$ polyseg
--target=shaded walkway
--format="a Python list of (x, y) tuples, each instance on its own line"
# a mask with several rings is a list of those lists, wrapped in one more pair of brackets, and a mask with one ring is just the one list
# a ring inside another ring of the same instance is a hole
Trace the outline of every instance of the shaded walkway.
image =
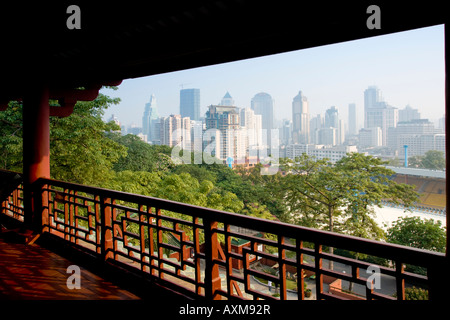
[(76, 300), (85, 299), (89, 300), (104, 299), (118, 299), (122, 300), (135, 299), (140, 299), (135, 295), (120, 288), (112, 283), (101, 278), (80, 266), (81, 276), (81, 289), (69, 289), (66, 284), (67, 280), (71, 273), (67, 273), (67, 267), (73, 264), (68, 260), (47, 249), (36, 244), (30, 245), (25, 245), (16, 240), (13, 233), (0, 233), (0, 299), (37, 299)]

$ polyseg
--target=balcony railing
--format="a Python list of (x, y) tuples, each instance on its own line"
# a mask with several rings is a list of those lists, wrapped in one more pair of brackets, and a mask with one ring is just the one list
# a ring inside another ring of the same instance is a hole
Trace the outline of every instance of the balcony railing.
[[(144, 196), (41, 178), (34, 187), (39, 193), (42, 206), (36, 210), (42, 215), (43, 231), (88, 250), (103, 261), (113, 261), (172, 288), (179, 288), (185, 294), (195, 298), (220, 299), (263, 299), (298, 300), (309, 299), (307, 293), (311, 290), (315, 299), (333, 299), (400, 300), (405, 299), (405, 287), (411, 285), (427, 289), (431, 299), (435, 292), (437, 267), (445, 262), (444, 254), (323, 231), (180, 203)], [(1, 213), (23, 221), (23, 198), (20, 186), (2, 204)], [(344, 257), (344, 252), (356, 252), (363, 255), (377, 258), (380, 264)], [(405, 264), (423, 267), (427, 275), (405, 272)], [(329, 247), (334, 247), (334, 253), (329, 253)], [(376, 269), (377, 274), (368, 271)]]

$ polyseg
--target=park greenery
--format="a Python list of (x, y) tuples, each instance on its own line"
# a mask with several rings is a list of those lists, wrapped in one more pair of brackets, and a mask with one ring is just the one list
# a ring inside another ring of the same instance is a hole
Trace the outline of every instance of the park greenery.
[[(445, 242), (445, 232), (436, 232), (431, 239), (404, 239), (409, 235), (426, 235), (431, 225), (408, 224), (404, 221), (398, 223), (387, 234), (375, 223), (373, 206), (382, 206), (382, 200), (405, 204), (405, 208), (417, 201), (418, 195), (410, 185), (396, 183), (389, 179), (394, 172), (386, 168), (384, 162), (376, 158), (357, 153), (350, 154), (334, 164), (326, 160), (317, 160), (305, 155), (294, 160), (280, 159), (280, 171), (272, 175), (261, 175), (261, 164), (245, 171), (241, 166), (233, 169), (221, 164), (179, 164), (171, 161), (171, 147), (146, 144), (134, 135), (121, 136), (119, 127), (113, 122), (102, 121), (106, 109), (121, 100), (101, 94), (93, 101), (77, 102), (73, 114), (65, 118), (52, 117), (50, 123), (51, 177), (60, 180), (160, 198), (268, 219), (275, 220), (361, 237), (421, 247), (430, 250), (441, 251)], [(22, 172), (22, 106), (21, 102), (13, 101), (5, 111), (0, 113), (0, 168)], [(410, 231), (400, 234), (399, 228), (417, 228), (417, 232)]]

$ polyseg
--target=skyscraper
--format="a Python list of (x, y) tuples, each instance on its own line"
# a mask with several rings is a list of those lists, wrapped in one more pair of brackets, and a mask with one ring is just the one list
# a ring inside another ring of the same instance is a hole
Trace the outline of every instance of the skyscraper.
[(181, 115), (171, 115), (168, 117), (164, 117), (160, 118), (160, 134), (161, 144), (164, 145), (170, 146), (170, 147), (178, 145), (183, 149), (191, 149), (191, 123), (189, 117), (181, 117)]
[(382, 145), (385, 146), (387, 145), (388, 136), (388, 128), (392, 127), (396, 127), (398, 120), (398, 109), (389, 105), (382, 100), (381, 92), (378, 88), (374, 86), (370, 86), (364, 93), (365, 109), (365, 129), (371, 128), (380, 127), (382, 131)]
[(309, 129), (309, 110), (307, 98), (303, 95), (301, 91), (299, 91), (298, 95), (293, 98), (292, 107), (293, 134), (292, 132), (293, 143), (307, 144), (310, 142)]
[[(339, 145), (343, 143), (344, 141), (344, 133), (343, 124), (342, 120), (339, 119), (339, 115), (338, 110), (335, 106), (333, 106), (326, 110), (325, 115), (325, 120), (324, 129), (328, 129), (332, 128), (336, 129), (335, 132), (335, 140), (333, 141), (334, 145)], [(319, 143), (326, 144), (331, 144), (330, 139), (326, 142), (328, 143), (321, 142)], [(330, 136), (330, 134), (327, 135)]]
[(200, 89), (181, 89), (180, 92), (180, 111), (181, 117), (188, 117), (192, 120), (198, 121), (200, 118)]
[[(235, 160), (245, 157), (246, 150), (245, 149), (245, 140), (240, 129), (239, 108), (232, 106), (223, 106), (211, 105), (206, 113), (206, 129), (208, 133), (212, 129), (217, 129), (220, 133), (219, 137), (220, 141), (220, 150), (215, 150), (215, 156), (220, 159), (225, 160), (228, 158), (232, 158)], [(210, 143), (210, 140), (205, 142)], [(206, 134), (207, 139), (209, 138)]]
[(149, 102), (145, 104), (145, 108), (142, 120), (142, 133), (147, 136), (147, 142), (153, 142), (154, 140), (158, 140), (156, 136), (159, 136), (159, 132), (157, 132), (157, 122), (159, 122), (159, 117), (155, 95), (151, 94)]
[(356, 104), (354, 103), (350, 103), (348, 107), (348, 130), (350, 135), (356, 135), (357, 133), (357, 121), (356, 108)]
[(329, 127), (338, 128), (339, 126), (339, 122), (338, 111), (336, 107), (334, 106), (333, 106), (325, 111), (325, 127)]
[(228, 91), (227, 91), (225, 95), (222, 99), (220, 105), (223, 106), (235, 106), (235, 104), (234, 100)]
[(315, 117), (311, 118), (310, 123), (310, 143), (315, 144), (319, 144), (319, 133), (320, 131), (323, 127), (323, 119), (320, 114), (317, 114)]
[(404, 109), (400, 109), (399, 112), (399, 122), (408, 122), (412, 120), (419, 119), (421, 118), (420, 114), (417, 109), (413, 109), (410, 105), (407, 105)]
[(241, 129), (245, 130), (246, 140), (246, 150), (252, 147), (262, 146), (262, 116), (255, 114), (255, 112), (249, 108), (242, 108), (240, 111), (240, 121)]
[(274, 102), (272, 98), (269, 94), (264, 92), (260, 92), (253, 97), (251, 101), (251, 108), (255, 113), (257, 115), (261, 115), (262, 119), (262, 129), (267, 131), (267, 143), (262, 143), (271, 146), (271, 131), (274, 127), (273, 123), (274, 121), (273, 110), (274, 106)]

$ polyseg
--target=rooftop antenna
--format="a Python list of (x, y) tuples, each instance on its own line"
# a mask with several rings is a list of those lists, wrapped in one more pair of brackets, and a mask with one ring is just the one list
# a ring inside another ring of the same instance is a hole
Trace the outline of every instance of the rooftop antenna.
[(180, 85), (181, 89), (184, 89), (184, 85), (187, 85), (191, 83), (183, 83), (181, 84)]

